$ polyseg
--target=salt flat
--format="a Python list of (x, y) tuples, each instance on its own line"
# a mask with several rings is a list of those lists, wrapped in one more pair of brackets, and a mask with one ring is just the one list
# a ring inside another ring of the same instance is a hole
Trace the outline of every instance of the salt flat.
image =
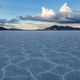
[(0, 80), (80, 80), (80, 36), (79, 38), (80, 32), (78, 31), (1, 31), (0, 34)]

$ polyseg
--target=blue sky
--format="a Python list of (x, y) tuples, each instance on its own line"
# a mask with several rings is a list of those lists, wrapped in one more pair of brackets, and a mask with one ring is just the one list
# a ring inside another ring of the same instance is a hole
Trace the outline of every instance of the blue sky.
[[(32, 22), (34, 24), (38, 21), (40, 27), (40, 24), (45, 22), (45, 24), (49, 24), (48, 23), (50, 24), (50, 22), (61, 22), (57, 20), (54, 18), (53, 21), (51, 17), (54, 17), (53, 15), (55, 11), (55, 14), (61, 15), (62, 15), (61, 13), (59, 14), (60, 8), (64, 6), (65, 6), (66, 12), (64, 13), (74, 10), (78, 10), (78, 14), (80, 11), (80, 0), (0, 0), (0, 19), (18, 19), (20, 15), (20, 22), (21, 22), (20, 24), (24, 22), (25, 24), (25, 21), (27, 25), (27, 23), (30, 24), (30, 22), (32, 26)], [(70, 22), (71, 24), (73, 23), (77, 24), (75, 23), (78, 22), (78, 25), (80, 20), (79, 19), (76, 21), (75, 22), (76, 18), (75, 20)], [(50, 19), (45, 19), (46, 14), (47, 15), (46, 13), (49, 13), (48, 18)], [(50, 9), (52, 9), (51, 13), (53, 14), (50, 14)], [(80, 14), (76, 15), (77, 13), (74, 15), (76, 16), (80, 15)], [(71, 21), (72, 18), (73, 17), (69, 17)], [(63, 19), (59, 17), (60, 21), (61, 20)], [(42, 7), (44, 7), (43, 11), (42, 8)], [(62, 12), (64, 12), (63, 10), (62, 8)], [(47, 11), (45, 14), (45, 10)], [(69, 13), (69, 15), (71, 14), (73, 13)], [(25, 19), (25, 20), (23, 19), (24, 17)], [(10, 22), (8, 21), (7, 21), (8, 23)], [(68, 20), (67, 24), (69, 22)], [(66, 3), (68, 4), (65, 4)], [(64, 15), (63, 16), (64, 18)], [(65, 22), (66, 24), (66, 21)]]
[(57, 11), (66, 1), (72, 8), (79, 9), (80, 9), (80, 0), (0, 0), (0, 4), (2, 7), (0, 10), (0, 17), (8, 18), (13, 17), (15, 17), (21, 15), (34, 15), (39, 13), (41, 9), (42, 6), (45, 6), (46, 7), (55, 9)]

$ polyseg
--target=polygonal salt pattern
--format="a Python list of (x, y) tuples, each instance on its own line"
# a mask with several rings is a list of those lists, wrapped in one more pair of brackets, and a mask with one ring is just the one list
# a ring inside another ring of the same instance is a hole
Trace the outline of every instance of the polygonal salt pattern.
[(48, 62), (43, 59), (30, 59), (26, 61), (22, 61), (24, 62), (17, 64), (26, 69), (28, 69), (26, 68), (30, 69), (30, 71), (34, 74), (32, 75), (36, 75), (42, 72), (44, 72), (49, 71), (49, 70), (54, 68), (55, 66), (55, 65)]
[(21, 76), (19, 77), (6, 77), (2, 80), (36, 80), (31, 77)]
[(76, 31), (34, 31), (3, 31), (1, 32), (0, 33), (0, 80), (80, 80), (80, 36), (79, 38), (80, 32)]
[(59, 66), (57, 67), (53, 70), (51, 72), (56, 74), (59, 75), (63, 76), (64, 75), (68, 72), (72, 71), (73, 70), (65, 66)]
[(23, 76), (30, 76), (30, 72), (29, 74), (28, 70), (26, 70), (15, 65), (12, 65), (5, 68), (5, 76), (10, 77)]
[(64, 76), (64, 80), (80, 80), (80, 72), (74, 71), (72, 72), (71, 72), (67, 74)]
[(0, 58), (0, 69), (1, 69), (6, 66), (9, 62), (8, 58)]
[(40, 80), (62, 80), (62, 77), (55, 74), (49, 73), (43, 73), (39, 75), (38, 74), (37, 79)]
[(4, 71), (0, 70), (0, 80), (3, 76), (3, 72)]

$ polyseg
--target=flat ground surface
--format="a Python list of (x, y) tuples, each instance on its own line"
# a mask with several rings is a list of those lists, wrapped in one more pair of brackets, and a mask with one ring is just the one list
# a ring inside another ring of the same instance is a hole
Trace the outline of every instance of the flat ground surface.
[(0, 32), (0, 80), (80, 80), (80, 32), (78, 31), (4, 31)]

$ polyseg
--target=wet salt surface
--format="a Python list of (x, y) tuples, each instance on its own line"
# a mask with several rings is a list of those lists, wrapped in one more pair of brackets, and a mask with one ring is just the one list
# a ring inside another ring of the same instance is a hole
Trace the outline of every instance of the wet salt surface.
[(0, 32), (0, 80), (80, 80), (80, 36), (79, 38), (80, 32), (78, 31), (4, 31)]

